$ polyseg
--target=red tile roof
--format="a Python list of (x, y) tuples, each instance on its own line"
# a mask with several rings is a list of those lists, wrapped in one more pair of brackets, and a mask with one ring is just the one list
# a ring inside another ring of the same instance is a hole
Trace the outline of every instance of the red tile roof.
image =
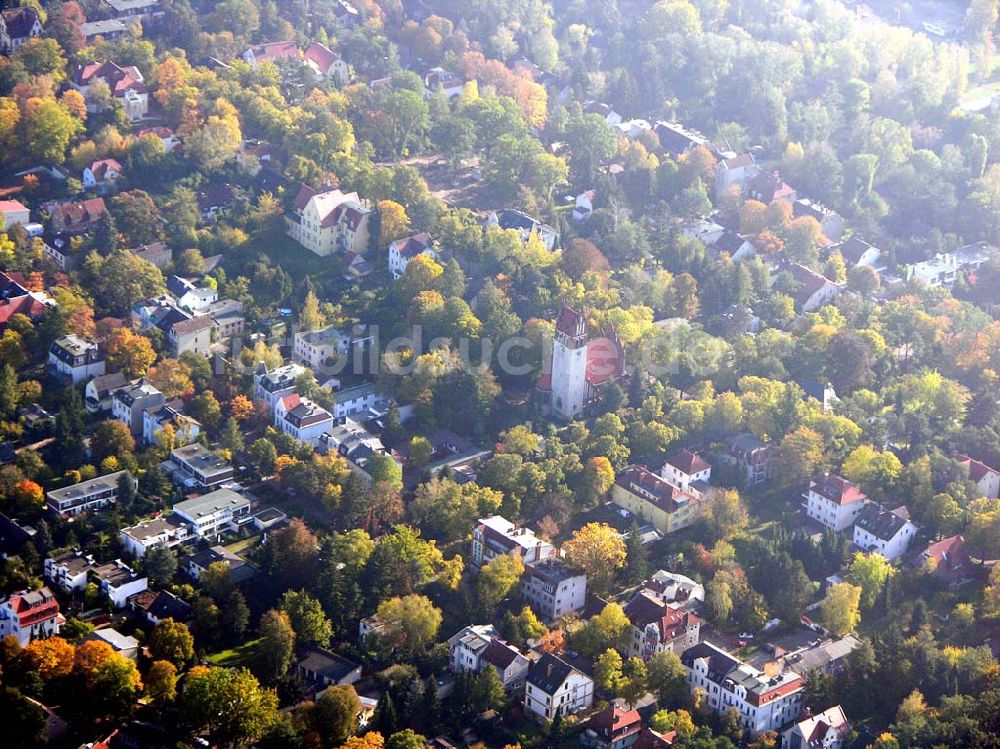
[(271, 42), (251, 47), (251, 51), (255, 60), (259, 61), (295, 58), (299, 57), (301, 53), (294, 41), (283, 41), (279, 42)]
[(711, 466), (702, 458), (697, 454), (684, 449), (666, 459), (667, 463), (688, 475), (696, 474), (706, 470), (710, 470)]
[(117, 160), (109, 158), (93, 162), (90, 169), (96, 181), (101, 182), (107, 178), (108, 172), (113, 171), (120, 174), (122, 170), (121, 164)]
[(22, 593), (11, 596), (9, 603), (10, 608), (17, 618), (21, 628), (29, 627), (40, 622), (57, 617), (59, 613), (59, 605), (52, 593), (47, 587), (43, 587), (36, 591)]
[(28, 208), (16, 200), (0, 200), (0, 213), (23, 211)]
[(971, 480), (977, 483), (991, 473), (998, 473), (998, 471), (966, 455), (958, 455), (957, 459), (963, 466), (967, 467), (969, 474)]
[(935, 574), (947, 579), (957, 579), (971, 574), (973, 565), (965, 545), (964, 539), (960, 534), (952, 537), (943, 539), (930, 545), (925, 552), (926, 557), (936, 561)]
[(286, 411), (290, 411), (295, 408), (301, 405), (301, 399), (298, 393), (286, 396), (281, 399), (284, 407)]
[(572, 338), (585, 335), (587, 331), (586, 314), (585, 310), (579, 312), (573, 309), (568, 306), (564, 306), (561, 311), (556, 323), (556, 331)]
[(675, 512), (683, 503), (698, 503), (698, 499), (667, 482), (644, 467), (637, 465), (632, 465), (621, 472), (616, 480), (617, 484), (632, 494), (640, 497), (668, 513)]
[(305, 59), (314, 63), (321, 72), (325, 74), (329, 69), (341, 57), (336, 53), (323, 44), (314, 41), (309, 45), (304, 54)]
[(625, 710), (617, 705), (611, 705), (590, 717), (586, 725), (590, 729), (597, 733), (605, 742), (619, 741), (623, 738), (637, 732), (642, 729), (641, 715), (636, 709)]
[(624, 376), (625, 354), (620, 340), (613, 330), (606, 331), (604, 336), (590, 340), (587, 346), (586, 380), (592, 385), (597, 386)]
[(866, 495), (855, 487), (851, 482), (837, 475), (826, 475), (814, 479), (810, 484), (810, 489), (821, 496), (841, 506), (858, 501), (866, 500)]

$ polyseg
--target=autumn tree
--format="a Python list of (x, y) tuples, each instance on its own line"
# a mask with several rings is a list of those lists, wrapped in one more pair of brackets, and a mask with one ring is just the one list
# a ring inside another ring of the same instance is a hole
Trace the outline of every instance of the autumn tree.
[(495, 611), (498, 605), (502, 601), (516, 589), (524, 570), (524, 563), (519, 555), (500, 554), (483, 566), (476, 581), (477, 598), (482, 611)]
[(869, 609), (874, 606), (887, 580), (895, 574), (895, 569), (885, 557), (877, 553), (865, 554), (861, 552), (856, 552), (852, 560), (846, 577), (847, 581), (861, 588), (860, 605), (862, 609)]
[(145, 336), (137, 335), (127, 328), (122, 327), (114, 331), (106, 343), (108, 366), (123, 371), (128, 378), (140, 377), (146, 374), (150, 366), (156, 360), (156, 354), (149, 339)]
[(783, 437), (780, 444), (773, 474), (783, 486), (792, 487), (801, 485), (821, 470), (824, 460), (825, 444), (821, 435), (806, 426), (800, 426)]
[(442, 621), (441, 611), (427, 598), (421, 595), (411, 594), (407, 596), (392, 598), (381, 603), (376, 612), (376, 618), (383, 626), (378, 635), (378, 647), (384, 653), (398, 652), (411, 657), (420, 654), (433, 642)]
[(261, 688), (257, 679), (246, 669), (207, 668), (199, 666), (192, 669), (187, 675), (181, 701), (181, 714), (185, 723), (193, 729), (207, 731), (213, 742), (220, 745), (241, 746), (258, 741), (277, 719), (278, 696), (272, 691)]
[(181, 668), (194, 657), (194, 640), (186, 624), (176, 621), (171, 618), (166, 618), (157, 624), (150, 634), (148, 642), (149, 651), (154, 659), (168, 661)]
[(847, 582), (831, 584), (821, 605), (821, 616), (824, 624), (836, 637), (841, 637), (853, 631), (860, 621), (859, 605), (862, 591), (861, 587)]
[(91, 439), (91, 451), (94, 462), (99, 463), (108, 457), (118, 457), (130, 455), (134, 452), (135, 442), (130, 430), (127, 426), (118, 421), (108, 419), (100, 422)]
[(303, 590), (287, 591), (282, 597), (278, 608), (287, 613), (298, 643), (303, 644), (315, 644), (326, 647), (332, 635), (332, 627), (330, 622), (327, 618), (319, 601)]
[(44, 681), (48, 681), (68, 675), (73, 669), (75, 653), (75, 648), (61, 637), (53, 637), (47, 639), (33, 640), (23, 649), (23, 656), (29, 669), (38, 673)]
[(625, 566), (626, 556), (626, 547), (618, 533), (611, 526), (601, 523), (589, 523), (574, 533), (572, 537), (563, 547), (567, 560), (579, 567), (587, 574), (588, 584), (597, 596), (607, 594), (617, 570)]
[(393, 200), (384, 199), (377, 202), (379, 233), (378, 239), (380, 248), (387, 248), (392, 241), (406, 236), (410, 229), (410, 220), (404, 207)]
[(323, 740), (325, 746), (340, 746), (357, 730), (358, 716), (361, 712), (361, 702), (353, 686), (347, 685), (335, 685), (325, 690), (316, 700), (308, 714), (308, 720), (310, 724)]
[(262, 615), (259, 626), (260, 636), (258, 652), (262, 672), (272, 681), (277, 681), (284, 676), (292, 662), (294, 654), (295, 632), (291, 624), (290, 618), (286, 612), (270, 609)]
[(176, 666), (172, 662), (164, 660), (156, 660), (151, 665), (146, 675), (145, 683), (146, 693), (149, 698), (159, 704), (172, 703), (176, 697), (176, 687), (178, 678)]

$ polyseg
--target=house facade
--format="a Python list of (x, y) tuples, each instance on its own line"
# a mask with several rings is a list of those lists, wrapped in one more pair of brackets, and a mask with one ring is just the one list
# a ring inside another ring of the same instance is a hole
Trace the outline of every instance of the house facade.
[(500, 555), (516, 555), (521, 557), (525, 564), (532, 564), (557, 555), (557, 550), (552, 544), (537, 537), (532, 529), (518, 526), (499, 515), (481, 519), (473, 530), (471, 563), (478, 568)]
[(627, 749), (636, 743), (642, 730), (642, 718), (636, 709), (627, 709), (613, 704), (591, 716), (586, 723), (580, 737), (580, 742), (584, 749)]
[(70, 85), (82, 94), (87, 100), (88, 111), (97, 112), (99, 107), (88, 96), (93, 85), (100, 81), (108, 87), (112, 97), (121, 104), (127, 116), (133, 121), (142, 119), (148, 113), (148, 91), (141, 72), (134, 66), (121, 67), (111, 60), (100, 62), (91, 62), (79, 67), (70, 79)]
[(337, 189), (330, 189), (320, 192), (303, 185), (293, 203), (292, 210), (285, 215), (288, 235), (304, 247), (321, 256), (326, 256), (338, 251), (365, 254), (368, 250), (370, 209), (364, 205), (356, 192), (344, 193)]
[(164, 405), (166, 399), (162, 392), (149, 383), (142, 377), (114, 391), (112, 398), (112, 417), (126, 425), (134, 436), (141, 436), (143, 431), (143, 414), (147, 409)]
[(119, 490), (119, 483), (123, 476), (128, 477), (136, 488), (137, 482), (128, 471), (124, 470), (80, 482), (74, 485), (51, 490), (46, 493), (46, 503), (52, 511), (66, 518), (88, 511), (102, 508), (117, 501)]
[(415, 235), (395, 240), (388, 245), (388, 257), (389, 269), (394, 280), (399, 279), (404, 273), (410, 261), (420, 255), (426, 255), (433, 259), (437, 259), (437, 255), (432, 248), (433, 241), (430, 235), (425, 232)]
[(276, 402), (274, 412), (274, 425), (283, 432), (301, 441), (311, 443), (314, 447), (319, 446), (321, 436), (334, 426), (334, 418), (331, 414), (312, 400), (300, 396), (296, 393), (282, 398)]
[(853, 540), (854, 544), (864, 551), (878, 553), (891, 562), (895, 561), (904, 555), (919, 529), (909, 520), (905, 507), (891, 511), (876, 503), (869, 503), (862, 511), (855, 522)]
[(772, 462), (775, 452), (773, 446), (763, 442), (753, 435), (749, 434), (742, 434), (727, 438), (726, 443), (729, 458), (733, 460), (743, 475), (747, 486), (755, 486), (766, 482), (770, 479)]
[(40, 37), (43, 32), (43, 27), (37, 10), (30, 6), (23, 6), (3, 9), (0, 13), (0, 53), (9, 54), (16, 51), (30, 39)]
[(84, 189), (96, 189), (103, 192), (111, 190), (122, 175), (122, 165), (112, 157), (95, 161), (84, 169), (82, 173), (82, 182)]
[(525, 707), (538, 718), (551, 721), (556, 715), (568, 716), (590, 707), (593, 702), (594, 683), (591, 678), (554, 655), (546, 653), (531, 666), (527, 678), (524, 703)]
[(251, 503), (249, 499), (228, 489), (218, 489), (205, 495), (187, 500), (173, 506), (173, 513), (188, 524), (193, 535), (201, 539), (216, 540), (225, 531), (236, 532), (240, 526), (251, 521), (250, 513)]
[(700, 639), (701, 619), (693, 613), (677, 605), (668, 604), (646, 591), (638, 591), (623, 609), (631, 625), (631, 639), (628, 654), (647, 660), (661, 652), (673, 652), (679, 654), (698, 643)]
[(123, 372), (116, 372), (91, 379), (86, 385), (84, 399), (85, 407), (89, 413), (94, 414), (112, 410), (113, 393), (128, 383)]
[(49, 587), (44, 586), (36, 590), (15, 593), (0, 603), (0, 639), (13, 635), (23, 647), (33, 640), (56, 636), (65, 620), (60, 611), (58, 602)]
[(170, 473), (175, 484), (182, 486), (189, 490), (205, 490), (222, 485), (232, 480), (235, 475), (235, 470), (227, 461), (201, 444), (196, 442), (173, 449), (168, 460), (161, 464), (161, 468)]
[(840, 705), (836, 705), (818, 714), (807, 714), (782, 733), (782, 746), (786, 749), (843, 749), (851, 733), (851, 727)]
[(267, 405), (269, 412), (273, 413), (275, 405), (279, 399), (296, 393), (296, 381), (299, 375), (306, 371), (304, 367), (294, 363), (285, 364), (273, 370), (268, 370), (264, 363), (259, 363), (254, 375), (254, 399), (262, 401)]
[(619, 474), (612, 488), (612, 502), (654, 526), (660, 533), (667, 535), (692, 525), (699, 517), (703, 508), (703, 500), (674, 486), (642, 466), (634, 465), (628, 467)]
[(697, 496), (703, 494), (711, 475), (712, 466), (697, 454), (687, 450), (682, 450), (667, 457), (661, 471), (661, 477), (669, 483), (685, 492), (689, 492)]
[(74, 334), (59, 337), (50, 347), (48, 359), (49, 370), (57, 375), (68, 378), (74, 386), (94, 377), (99, 377), (105, 374), (105, 360), (96, 342), (81, 337)]
[(184, 401), (178, 398), (164, 404), (147, 409), (143, 413), (143, 442), (147, 445), (156, 444), (157, 437), (168, 424), (174, 431), (175, 444), (186, 445), (194, 441), (202, 431), (201, 424), (196, 420), (185, 414)]
[(965, 455), (960, 455), (956, 458), (968, 471), (969, 479), (975, 483), (985, 498), (992, 499), (1000, 498), (1000, 471)]
[(585, 574), (572, 568), (560, 559), (553, 556), (527, 566), (521, 578), (520, 585), (521, 596), (531, 607), (540, 618), (547, 622), (554, 621), (571, 612), (582, 610), (586, 602), (586, 589), (587, 579)]
[(824, 475), (811, 480), (807, 491), (802, 495), (807, 515), (823, 525), (837, 532), (844, 531), (853, 525), (867, 502), (867, 496), (846, 479), (836, 475)]
[(680, 657), (687, 674), (687, 682), (692, 693), (700, 692), (704, 694), (703, 703), (720, 715), (733, 708), (738, 715), (741, 726), (752, 735), (783, 728), (800, 714), (805, 700), (805, 683), (802, 677), (791, 672), (784, 672), (774, 676), (769, 676), (737, 659), (711, 643), (702, 642), (686, 650)]

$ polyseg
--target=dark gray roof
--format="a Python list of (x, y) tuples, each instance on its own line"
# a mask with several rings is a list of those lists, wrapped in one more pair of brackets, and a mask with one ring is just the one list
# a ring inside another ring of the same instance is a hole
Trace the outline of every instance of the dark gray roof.
[(856, 521), (856, 525), (881, 540), (887, 541), (892, 539), (903, 527), (907, 523), (906, 519), (876, 503), (870, 503), (863, 508)]
[(573, 671), (573, 667), (555, 655), (545, 653), (538, 661), (532, 664), (527, 679), (529, 683), (546, 693), (551, 695), (562, 685)]
[(691, 669), (695, 660), (708, 659), (708, 676), (710, 680), (719, 683), (732, 671), (741, 664), (738, 660), (719, 648), (707, 642), (701, 642), (687, 649), (681, 656), (681, 660), (684, 665)]
[(361, 666), (348, 659), (327, 650), (317, 647), (311, 647), (301, 652), (298, 667), (303, 670), (312, 672), (334, 682), (339, 682)]

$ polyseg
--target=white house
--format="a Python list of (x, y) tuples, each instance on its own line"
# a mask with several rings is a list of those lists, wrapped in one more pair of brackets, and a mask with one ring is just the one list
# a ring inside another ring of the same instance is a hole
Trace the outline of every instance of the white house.
[(306, 366), (314, 370), (326, 373), (336, 370), (338, 361), (341, 357), (346, 356), (350, 348), (352, 340), (352, 332), (333, 326), (329, 326), (320, 330), (310, 331), (298, 331), (294, 334), (293, 345), (293, 361)]
[(314, 41), (306, 49), (303, 56), (306, 64), (319, 76), (332, 80), (340, 86), (346, 86), (350, 81), (350, 67), (339, 54), (321, 43)]
[(70, 80), (70, 85), (87, 98), (88, 111), (97, 112), (97, 106), (87, 97), (93, 85), (99, 81), (103, 82), (110, 90), (112, 97), (121, 103), (127, 116), (134, 121), (144, 118), (148, 111), (148, 91), (141, 73), (136, 66), (122, 67), (109, 60), (102, 62), (91, 62), (79, 67)]
[(338, 251), (366, 254), (368, 250), (370, 209), (365, 206), (356, 192), (344, 193), (337, 189), (316, 190), (303, 185), (293, 203), (292, 210), (285, 214), (288, 235), (304, 247), (321, 256), (326, 256)]
[(84, 189), (97, 189), (103, 191), (110, 190), (116, 184), (122, 173), (122, 165), (112, 157), (95, 161), (84, 169), (82, 175), (82, 182)]
[(608, 126), (613, 128), (623, 122), (622, 116), (606, 103), (594, 100), (588, 100), (583, 103), (582, 110), (584, 114), (595, 114), (603, 118)]
[(668, 456), (661, 470), (661, 475), (664, 480), (683, 491), (691, 493), (695, 496), (701, 496), (707, 488), (712, 469), (711, 465), (697, 454), (685, 449)]
[(679, 654), (699, 642), (701, 618), (677, 604), (668, 604), (650, 591), (642, 590), (634, 595), (624, 607), (624, 612), (631, 625), (629, 655), (647, 660), (661, 652), (673, 652)]
[(801, 676), (789, 671), (773, 675), (766, 674), (740, 661), (720, 648), (708, 642), (702, 642), (686, 650), (680, 657), (687, 673), (687, 682), (692, 693), (699, 691), (704, 694), (703, 703), (720, 715), (733, 708), (738, 715), (741, 726), (752, 735), (782, 728), (799, 715), (805, 700), (805, 683)]
[(333, 417), (338, 420), (360, 414), (366, 414), (377, 408), (387, 408), (390, 404), (390, 399), (377, 391), (371, 382), (354, 387), (334, 392), (334, 406)]
[(106, 564), (92, 566), (89, 572), (89, 577), (98, 584), (102, 593), (116, 609), (125, 608), (128, 598), (148, 589), (148, 580), (146, 576), (137, 574), (127, 565), (120, 560), (115, 560)]
[(185, 414), (184, 401), (178, 398), (158, 406), (151, 407), (143, 412), (143, 442), (147, 445), (155, 445), (157, 437), (168, 424), (174, 431), (175, 444), (183, 446), (193, 442), (202, 431), (200, 422)]
[(319, 445), (320, 437), (334, 426), (334, 418), (329, 412), (311, 400), (300, 396), (296, 393), (282, 398), (276, 402), (274, 412), (274, 424), (283, 432), (302, 441), (307, 442), (315, 446)]
[(454, 671), (469, 671), (478, 672), (481, 666), (481, 658), (483, 653), (492, 640), (499, 637), (499, 631), (491, 624), (473, 625), (464, 627), (447, 641), (450, 653), (449, 667)]
[(105, 374), (105, 360), (96, 342), (81, 337), (74, 334), (70, 334), (56, 339), (52, 344), (49, 351), (48, 362), (50, 370), (56, 374), (69, 378), (73, 385)]
[(325, 454), (335, 452), (346, 460), (349, 468), (361, 479), (365, 486), (370, 487), (374, 481), (372, 471), (378, 457), (384, 457), (393, 461), (402, 468), (397, 458), (387, 450), (379, 437), (368, 431), (364, 425), (350, 417), (344, 417), (335, 421), (320, 437), (318, 447), (320, 453)]
[(113, 393), (127, 383), (125, 376), (121, 371), (92, 378), (87, 384), (85, 389), (84, 404), (89, 413), (94, 414), (111, 410), (112, 406)]
[(794, 262), (788, 264), (786, 269), (790, 272), (798, 288), (794, 295), (794, 299), (797, 309), (804, 313), (811, 312), (831, 302), (844, 288), (840, 285), (833, 282), (805, 266)]
[(268, 411), (273, 413), (275, 403), (281, 398), (296, 392), (296, 381), (299, 375), (306, 371), (305, 367), (293, 363), (285, 364), (273, 370), (268, 370), (264, 364), (260, 362), (254, 374), (254, 399), (263, 401), (268, 406)]
[(184, 501), (173, 506), (173, 513), (189, 525), (192, 534), (201, 539), (217, 540), (224, 531), (237, 532), (239, 527), (252, 521), (250, 513), (251, 501), (246, 497), (228, 489), (218, 489), (207, 494)]
[(218, 301), (218, 291), (210, 286), (200, 287), (190, 279), (174, 275), (167, 280), (167, 290), (175, 297), (177, 306), (194, 313), (209, 307)]
[(559, 233), (552, 227), (516, 209), (505, 209), (498, 212), (493, 212), (487, 217), (486, 226), (490, 228), (512, 229), (518, 232), (523, 242), (527, 243), (532, 235), (537, 235), (548, 251), (553, 251), (559, 238)]
[(197, 490), (206, 490), (229, 482), (236, 475), (233, 467), (224, 459), (198, 442), (172, 449), (169, 459), (161, 463), (160, 469), (171, 475), (173, 482), (188, 491)]
[(844, 531), (854, 524), (866, 503), (867, 497), (850, 482), (838, 475), (823, 475), (810, 481), (809, 489), (803, 494), (805, 508), (808, 516), (827, 527), (837, 532)]
[(43, 567), (43, 578), (51, 584), (66, 593), (81, 592), (85, 589), (88, 581), (88, 574), (94, 563), (93, 557), (84, 554), (78, 550), (66, 552), (56, 557), (49, 557), (44, 560)]
[(52, 511), (66, 518), (91, 510), (101, 508), (117, 501), (121, 476), (128, 476), (136, 487), (138, 482), (128, 472), (124, 470), (80, 482), (76, 484), (48, 491), (46, 495), (46, 503)]
[(433, 67), (424, 75), (425, 98), (430, 99), (441, 91), (448, 100), (461, 96), (465, 85), (465, 78), (440, 67)]
[(989, 466), (966, 455), (958, 455), (957, 459), (968, 471), (970, 480), (976, 483), (980, 491), (985, 498), (992, 499), (1000, 498), (1000, 471)]
[(44, 586), (36, 590), (19, 592), (12, 595), (0, 604), (0, 639), (13, 635), (23, 647), (33, 640), (57, 635), (65, 619), (60, 613), (58, 602), (49, 588)]
[(844, 259), (847, 269), (862, 266), (875, 267), (881, 255), (881, 249), (854, 235), (836, 247)]
[(398, 279), (404, 274), (409, 262), (419, 255), (426, 255), (435, 260), (437, 256), (432, 248), (433, 242), (429, 234), (424, 232), (408, 237), (397, 239), (389, 244), (388, 251), (388, 261), (389, 269), (394, 280)]
[(916, 535), (918, 530), (916, 526), (908, 520), (908, 514), (905, 507), (890, 511), (876, 503), (869, 503), (857, 517), (854, 528), (853, 542), (859, 549), (878, 553), (891, 562), (896, 560), (906, 553), (910, 543)]
[(840, 240), (845, 230), (845, 219), (832, 209), (817, 202), (806, 198), (801, 198), (793, 202), (793, 218), (812, 217), (819, 223), (824, 236), (831, 241), (835, 242)]
[(742, 193), (748, 183), (762, 171), (751, 153), (738, 154), (731, 152), (725, 152), (716, 164), (715, 181), (715, 193), (716, 199), (725, 198), (735, 187)]
[(586, 587), (587, 579), (584, 573), (571, 567), (557, 557), (552, 556), (527, 566), (521, 578), (520, 589), (522, 597), (543, 621), (550, 622), (572, 612), (582, 610), (586, 602)]
[(531, 529), (517, 526), (502, 516), (496, 515), (480, 520), (473, 531), (472, 550), (472, 564), (476, 567), (480, 567), (500, 555), (520, 555), (525, 564), (531, 564), (557, 555), (557, 550), (552, 544), (539, 538)]
[(0, 200), (0, 214), (3, 217), (5, 229), (9, 229), (16, 225), (27, 226), (30, 222), (30, 210), (17, 200)]
[(124, 528), (120, 531), (119, 538), (126, 553), (131, 556), (142, 559), (148, 551), (154, 547), (161, 544), (171, 548), (175, 547), (188, 540), (192, 536), (188, 524), (178, 516), (170, 515), (143, 521), (133, 526)]
[(133, 435), (138, 436), (142, 434), (143, 428), (143, 414), (146, 409), (163, 405), (166, 399), (162, 392), (142, 378), (133, 381), (126, 385), (114, 391), (112, 395), (112, 417), (129, 427)]
[(591, 678), (556, 656), (545, 652), (530, 668), (526, 682), (524, 703), (526, 708), (540, 718), (547, 720), (553, 719), (556, 715), (567, 716), (589, 708), (593, 702), (594, 683)]
[(820, 713), (813, 715), (808, 713), (782, 733), (782, 746), (786, 749), (843, 749), (852, 729), (840, 705), (836, 705)]
[(8, 54), (15, 51), (32, 38), (39, 37), (43, 34), (43, 27), (37, 8), (25, 5), (20, 7), (11, 7), (0, 11), (0, 53)]
[(705, 600), (705, 590), (704, 585), (684, 575), (660, 569), (655, 572), (641, 584), (640, 590), (651, 594), (668, 603), (692, 604), (696, 602)]

